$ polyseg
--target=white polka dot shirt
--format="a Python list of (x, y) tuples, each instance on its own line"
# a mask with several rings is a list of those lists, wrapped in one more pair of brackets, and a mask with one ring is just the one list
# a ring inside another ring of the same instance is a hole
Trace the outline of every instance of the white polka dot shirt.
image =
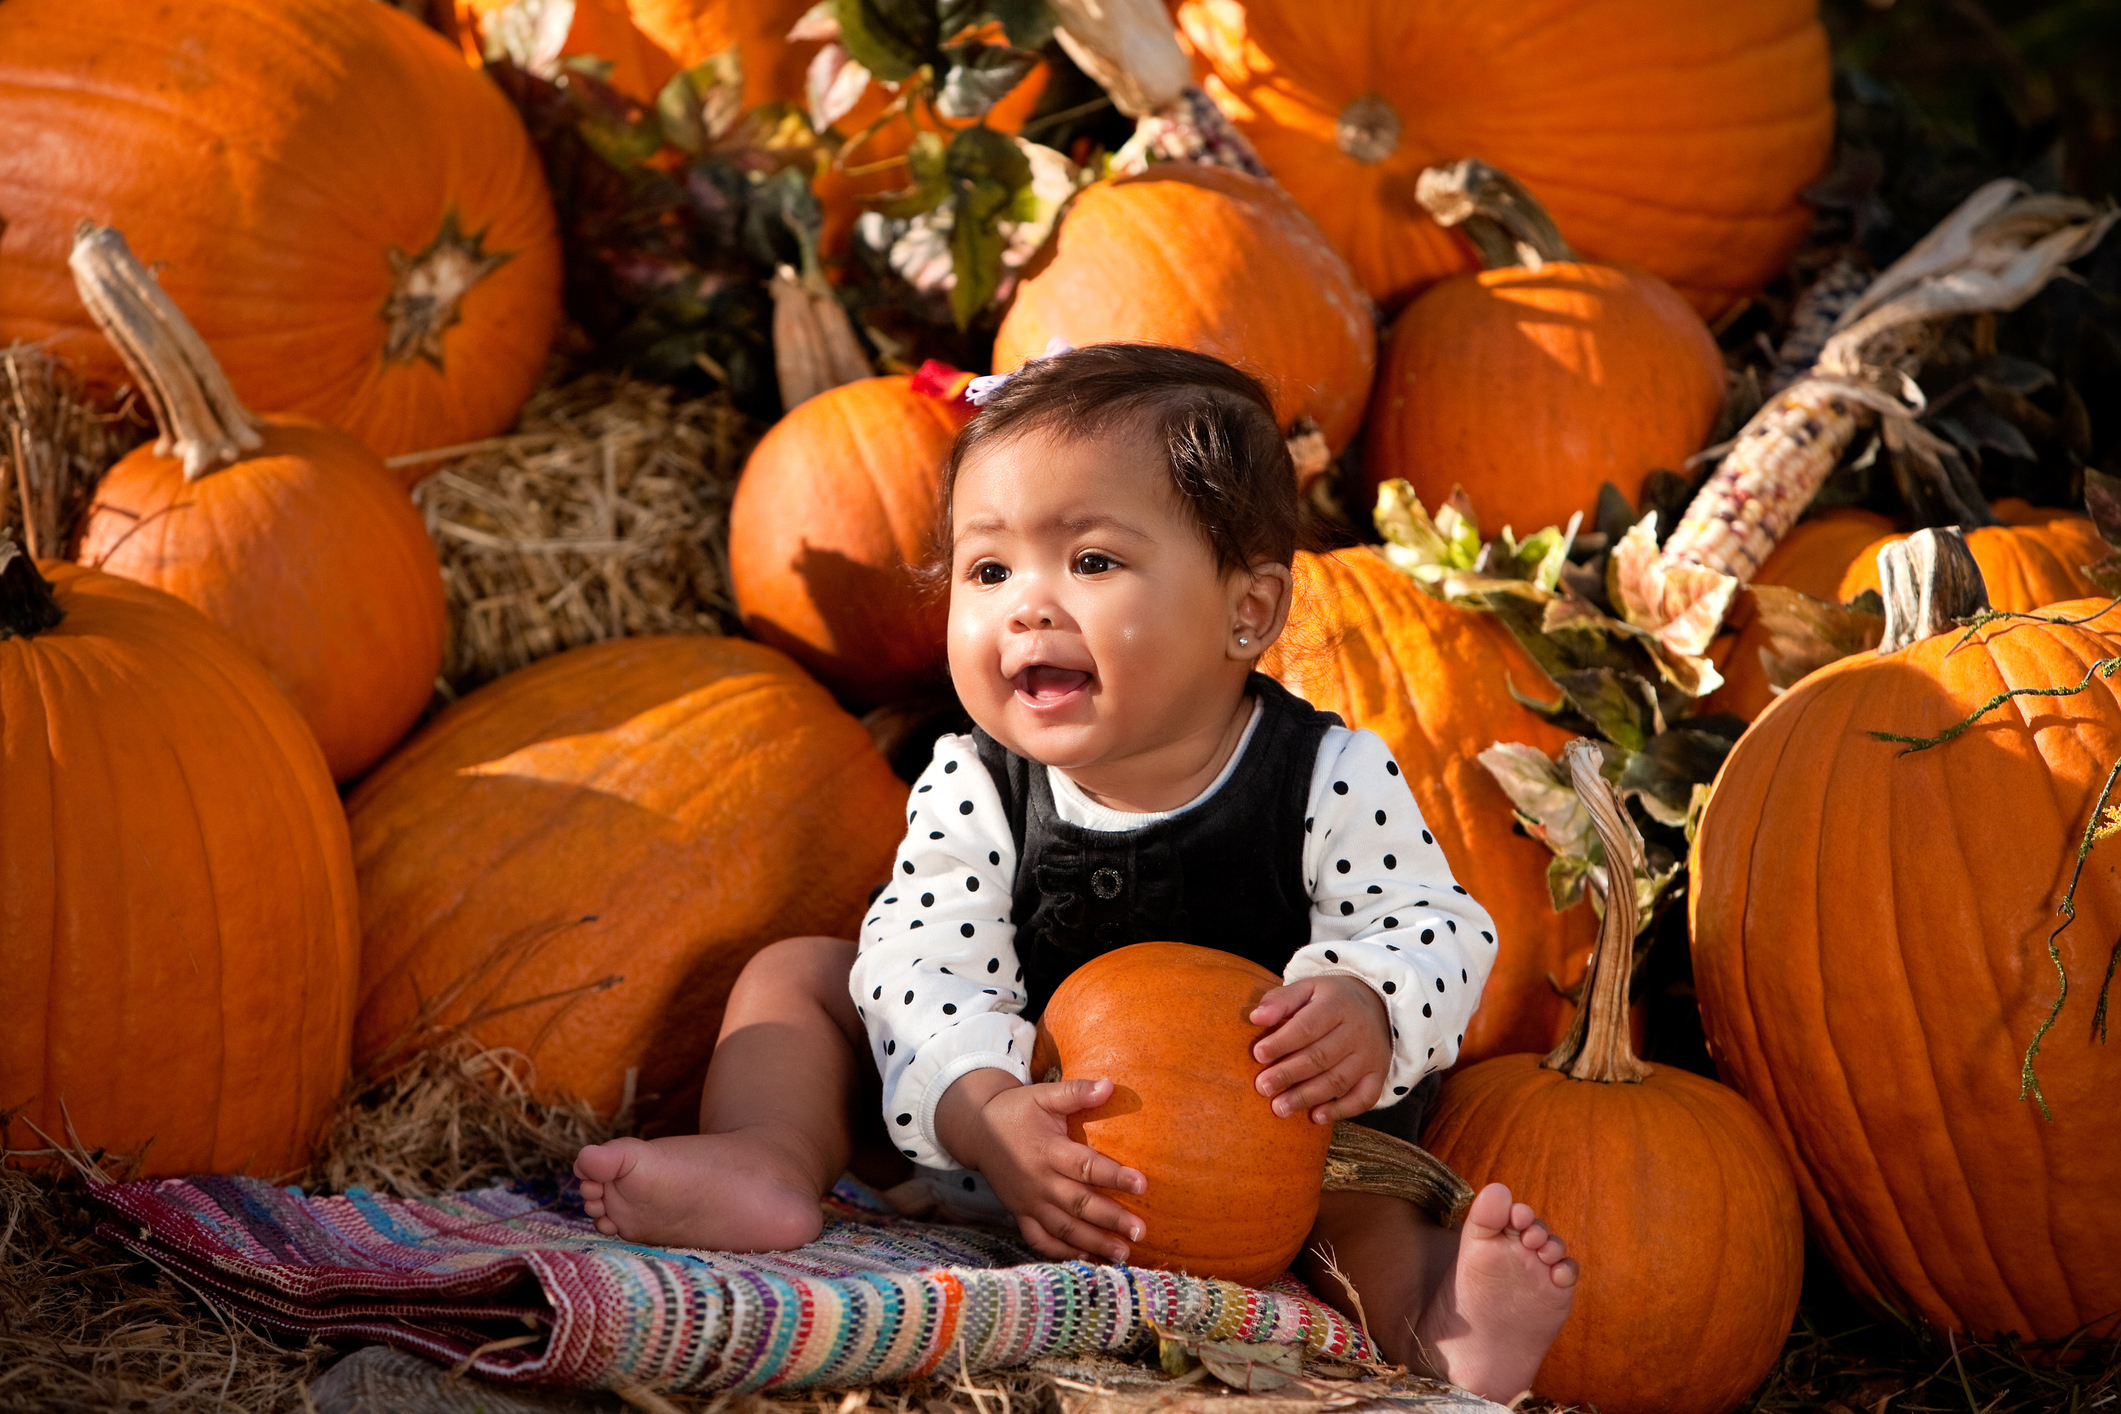
[[(974, 1069), (1000, 1068), (1027, 1082), (1035, 1027), (1019, 1015), (1026, 999), (1010, 918), (1018, 860), (1001, 801), (969, 735), (943, 736), (910, 798), (908, 827), (889, 881), (866, 914), (850, 985), (883, 1080), (886, 1128), (903, 1154), (930, 1168), (959, 1168), (935, 1135), (935, 1110), (952, 1083)], [(1309, 791), (1302, 870), (1312, 901), (1310, 942), (1284, 968), (1285, 983), (1322, 975), (1350, 975), (1376, 989), (1386, 1006), (1394, 1049), (1379, 1108), (1402, 1100), (1426, 1074), (1452, 1065), (1496, 953), (1494, 924), (1484, 909), (1456, 883), (1384, 741), (1372, 732), (1330, 727), (1320, 743)], [(1253, 735), (1250, 726), (1223, 774), (1189, 805), (1161, 814), (1130, 814), (1099, 806), (1057, 770), (1048, 769), (1058, 815), (1088, 829), (1138, 828), (1203, 804), (1227, 780)]]

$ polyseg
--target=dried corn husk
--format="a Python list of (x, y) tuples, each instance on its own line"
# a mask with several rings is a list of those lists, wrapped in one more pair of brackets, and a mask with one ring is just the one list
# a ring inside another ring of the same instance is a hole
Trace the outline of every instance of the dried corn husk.
[[(526, 407), (515, 433), (472, 446), (414, 490), (441, 559), (451, 623), (442, 679), (457, 693), (571, 646), (642, 633), (721, 632), (737, 622), (726, 566), (726, 514), (742, 461), (760, 431), (720, 394), (681, 403), (668, 387), (597, 374), (539, 392)], [(431, 453), (392, 459), (399, 466), (435, 459)]]
[(1193, 80), (1191, 65), (1179, 44), (1173, 22), (1160, 0), (1053, 0), (1062, 24), (1055, 36), (1077, 64), (1107, 90), (1118, 110), (1139, 121), (1135, 135), (1113, 156), (1109, 168), (1116, 176), (1137, 173), (1158, 160), (1193, 161), (1228, 167), (1261, 178), (1270, 176), (1249, 142)]
[(1608, 568), (1610, 595), (1628, 621), (1657, 634), (1674, 652), (1699, 656), (1719, 627), (1732, 594), (1751, 577), (1812, 499), (1858, 430), (1882, 418), (1887, 445), (1936, 465), (1942, 450), (1937, 438), (1913, 420), (1923, 405), (1913, 376), (1952, 319), (1967, 313), (2011, 310), (2036, 293), (2068, 263), (2094, 248), (2121, 213), (2070, 197), (2033, 193), (2021, 183), (2001, 179), (1979, 189), (1843, 311), (1812, 372), (1772, 398), (1753, 416), (1661, 550), (1656, 545), (1654, 515), (1632, 528), (1616, 548)]
[(784, 264), (768, 285), (774, 303), (773, 338), (776, 369), (784, 412), (823, 391), (871, 376), (874, 371), (853, 330), (846, 309), (821, 280), (807, 281)]

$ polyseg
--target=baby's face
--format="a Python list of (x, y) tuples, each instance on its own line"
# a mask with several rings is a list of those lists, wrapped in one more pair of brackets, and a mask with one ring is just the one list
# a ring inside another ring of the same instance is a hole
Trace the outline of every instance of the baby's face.
[(965, 462), (955, 485), (948, 644), (951, 675), (967, 711), (991, 736), (1020, 755), (1067, 771), (1109, 769), (1195, 733), (1220, 729), (1240, 696), (1249, 656), (1231, 653), (1242, 576), (1220, 572), (1207, 540), (1179, 502), (1157, 450), (1123, 436), (1067, 441), (1034, 432)]

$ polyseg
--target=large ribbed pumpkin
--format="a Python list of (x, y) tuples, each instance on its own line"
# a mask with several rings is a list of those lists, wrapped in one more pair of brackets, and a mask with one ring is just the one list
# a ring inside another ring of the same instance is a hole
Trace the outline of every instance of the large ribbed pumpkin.
[(1250, 1050), (1267, 1029), (1248, 1021), (1252, 1008), (1282, 980), (1250, 960), (1213, 949), (1174, 942), (1144, 942), (1098, 956), (1070, 974), (1054, 992), (1041, 1019), (1032, 1077), (1110, 1079), (1116, 1088), (1107, 1104), (1069, 1116), (1070, 1136), (1146, 1177), (1146, 1193), (1112, 1195), (1145, 1223), (1145, 1238), (1131, 1245), (1130, 1261), (1259, 1287), (1287, 1270), (1315, 1220), (1332, 1126), (1313, 1123), (1303, 1114), (1279, 1118), (1255, 1084), (1262, 1067)]
[[(2063, 983), (2046, 951), (2092, 810), (2121, 746), (2121, 699), (2113, 682), (2095, 676), (2084, 693), (2008, 703), (1950, 742), (1914, 754), (1869, 732), (1935, 736), (2008, 688), (2075, 687), (2093, 663), (2121, 653), (2121, 613), (2082, 627), (2006, 620), (1961, 643), (1955, 628), (1888, 655), (1868, 653), (1830, 664), (1795, 686), (1741, 738), (1723, 766), (1694, 842), (1690, 904), (1694, 974), (1710, 1045), (1721, 1072), (1763, 1113), (1792, 1161), (1812, 1234), (1860, 1297), (1948, 1328), (2060, 1339), (2087, 1323), (2112, 1335), (2121, 1305), (2121, 1144), (2115, 1140), (2121, 1045), (2102, 1044), (2088, 1023), (2121, 922), (2120, 844), (2094, 844), (2075, 897), (2075, 921), (2055, 937), (2069, 998), (2035, 1062), (2052, 1121), (2020, 1089), (2023, 1056)], [(2050, 605), (2056, 618), (2095, 614), (2105, 599)]]
[[(32, 583), (31, 562), (0, 546), (0, 979), (0, 1105), (54, 1138), (127, 1154), (149, 1144), (146, 1173), (241, 1172), (270, 1177), (300, 1167), (345, 1084), (358, 964), (355, 887), (345, 822), (325, 764), (299, 715), (243, 650), (196, 611), (160, 591), (58, 561), (41, 565), (50, 585)], [(19, 1122), (7, 1139), (18, 1148), (43, 1147)]]
[(507, 99), (437, 35), (394, 7), (369, 0), (208, 0), (184, 5), (105, 0), (5, 0), (0, 22), (0, 341), (56, 337), (55, 350), (107, 384), (124, 373), (80, 306), (65, 265), (74, 225), (85, 217), (125, 230), (219, 356), (245, 402), (337, 425), (383, 455), (462, 442), (505, 429), (537, 379), (559, 318), (559, 252), (554, 216), (537, 155)]
[(1101, 342), (1137, 341), (1175, 345), (1225, 359), (1263, 380), (1282, 424), (1313, 418), (1335, 450), (1354, 436), (1367, 401), (1375, 365), (1375, 335), (1367, 300), (1349, 268), (1306, 215), (1275, 185), (1233, 171), (1187, 163), (1158, 163), (1143, 174), (1099, 183), (1078, 195), (1062, 221), (1055, 245), (1020, 286), (998, 332), (993, 366), (1005, 372), (1042, 353), (1055, 335), (1078, 347)]
[(620, 1103), (630, 1069), (638, 1068), (640, 1093), (669, 1098), (698, 1084), (732, 982), (753, 952), (783, 936), (821, 933), (852, 937), (871, 887), (885, 878), (902, 831), (905, 791), (859, 725), (787, 657), (749, 641), (704, 636), (635, 638), (577, 648), (500, 679), (450, 707), (365, 780), (347, 804), (361, 889), (363, 964), (355, 1058), (368, 1061), (404, 1042), (419, 1024), (464, 1025), (483, 1042), (529, 1052), (545, 1088), (582, 1095), (607, 1113)]
[(1509, 800), (1475, 757), (1494, 742), (1523, 742), (1553, 756), (1571, 737), (1511, 699), (1508, 684), (1530, 695), (1558, 694), (1497, 618), (1430, 597), (1373, 550), (1357, 547), (1328, 555), (1298, 554), (1294, 605), (1288, 630), (1262, 663), (1264, 669), (1317, 707), (1339, 713), (1349, 726), (1375, 731), (1390, 746), (1455, 877), (1490, 913), (1497, 925), (1498, 955), (1460, 1053), (1462, 1063), (1557, 1042), (1574, 1009), (1554, 988), (1580, 979), (1597, 924), (1587, 906), (1555, 913), (1544, 882), (1551, 855), (1543, 845), (1514, 831)]
[[(1593, 975), (1587, 1030), (1551, 1055), (1500, 1056), (1447, 1076), (1424, 1135), (1424, 1145), (1476, 1189), (1500, 1181), (1564, 1239), (1583, 1272), (1570, 1315), (1532, 1380), (1532, 1392), (1561, 1405), (1594, 1407), (1606, 1414), (1724, 1414), (1749, 1396), (1779, 1359), (1796, 1309), (1803, 1275), (1803, 1223), (1788, 1166), (1763, 1120), (1731, 1089), (1672, 1066), (1642, 1064), (1628, 1047), (1626, 959), (1635, 934), (1636, 910), (1624, 899), (1609, 907)], [(1591, 806), (1609, 859), (1640, 858), (1641, 840), (1618, 838), (1624, 807), (1600, 775), (1596, 748), (1581, 742), (1567, 754), (1581, 793), (1605, 791)]]
[[(2035, 507), (2011, 497), (1997, 501), (1992, 508), (2003, 524), (1972, 529), (1966, 535), (1966, 543), (1980, 569), (1994, 609), (2029, 610), (2064, 600), (2102, 594), (2083, 569), (2112, 555), (2089, 518), (2068, 510)], [(1838, 599), (1847, 600), (1866, 589), (1877, 590), (1880, 584), (1876, 553), (1906, 535), (1886, 535), (1864, 548), (1851, 563), (1838, 586)]]
[[(117, 463), (100, 483), (82, 535), (78, 561), (166, 590), (201, 610), (253, 655), (296, 706), (314, 733), (336, 780), (349, 780), (373, 763), (410, 728), (430, 699), (442, 655), (445, 624), (442, 580), (434, 546), (405, 491), (374, 452), (343, 432), (296, 418), (255, 418), (233, 400), (172, 396), (169, 389), (225, 386), (219, 366), (114, 231), (85, 231), (74, 252), (97, 318), (107, 326), (163, 419), (162, 439), (176, 455), (143, 445)], [(261, 445), (239, 451), (240, 440), (255, 423)]]
[[(1829, 510), (1797, 524), (1769, 555), (1749, 583), (1785, 587), (1827, 602), (1841, 602), (1840, 582), (1860, 557), (1874, 557), (1881, 537), (1890, 534), (1893, 525), (1885, 516), (1854, 507)], [(1741, 590), (1727, 618), (1728, 632), (1711, 645), (1710, 653), (1726, 683), (1702, 703), (1705, 713), (1730, 712), (1750, 722), (1774, 699), (1760, 654), (1769, 641), (1765, 624), (1753, 616), (1753, 600)]]
[(788, 653), (843, 696), (866, 705), (886, 701), (942, 680), (948, 599), (918, 583), (914, 571), (932, 553), (942, 469), (969, 406), (920, 392), (908, 377), (894, 375), (842, 385), (804, 401), (770, 429), (747, 460), (730, 513), (730, 565), (733, 588), (747, 628), (759, 639)]
[(1533, 190), (1586, 259), (1639, 265), (1664, 278), (1711, 318), (1780, 270), (1811, 219), (1799, 193), (1824, 170), (1833, 136), (1828, 45), (1813, 0), (1547, 0), (1537, 5), (1500, 5), (1471, 0), (1345, 0), (1327, 8), (1292, 0), (1186, 0), (1174, 7), (1211, 92), (1255, 145), (1267, 166), (1347, 257), (1370, 293), (1391, 309), (1433, 281), (1474, 267), (1468, 251), (1432, 221), (1413, 195), (1423, 168), (1473, 155), (1515, 174)]
[(1373, 401), (1364, 465), (1371, 493), (1387, 479), (1405, 477), (1426, 504), (1439, 505), (1462, 485), (1485, 524), (1510, 524), (1521, 535), (1594, 511), (1601, 484), (1610, 481), (1633, 503), (1652, 469), (1677, 470), (1707, 439), (1723, 403), (1725, 376), (1722, 358), (1700, 317), (1663, 281), (1642, 271), (1559, 260), (1536, 270), (1513, 266), (1447, 279), (1412, 302), (1393, 324)]

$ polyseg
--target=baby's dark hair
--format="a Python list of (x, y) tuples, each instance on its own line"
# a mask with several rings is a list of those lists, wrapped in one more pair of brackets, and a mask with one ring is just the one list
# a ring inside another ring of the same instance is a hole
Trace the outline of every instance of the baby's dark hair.
[(1002, 386), (955, 439), (941, 485), (939, 551), (946, 564), (952, 542), (951, 501), (960, 469), (976, 453), (1032, 433), (1046, 433), (1073, 440), (1121, 431), (1138, 432), (1162, 449), (1173, 489), (1203, 532), (1223, 572), (1270, 563), (1289, 565), (1298, 546), (1299, 514), (1293, 463), (1267, 394), (1256, 379), (1220, 359), (1172, 346), (1113, 342), (1078, 349), (1028, 362)]

